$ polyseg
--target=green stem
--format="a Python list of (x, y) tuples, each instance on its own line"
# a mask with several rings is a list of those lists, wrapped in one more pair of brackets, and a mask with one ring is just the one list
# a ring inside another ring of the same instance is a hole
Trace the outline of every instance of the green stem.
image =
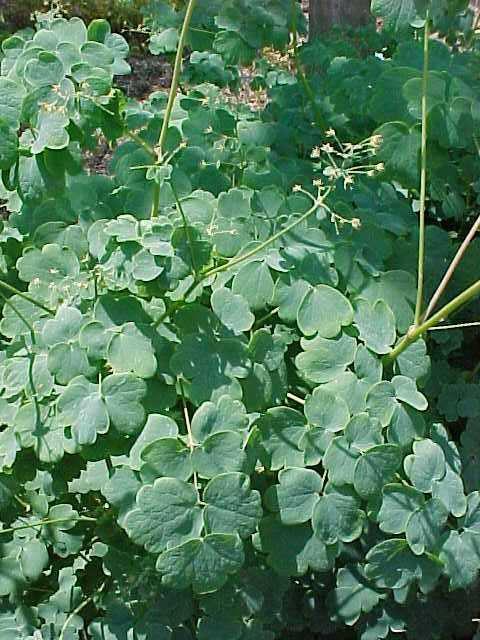
[(277, 307), (272, 310), (263, 316), (255, 322), (254, 327), (258, 327), (262, 326), (265, 322), (278, 313), (279, 309), (279, 307)]
[(0, 281), (0, 288), (2, 288), (9, 292), (22, 298), (41, 309), (46, 312), (50, 315), (54, 316), (55, 312), (50, 309), (27, 294), (19, 290), (13, 286), (1, 280)]
[[(180, 80), (185, 44), (191, 21), (197, 0), (189, 0), (179, 39), (175, 60), (170, 90), (161, 130), (158, 144), (157, 155), (157, 163), (160, 164), (164, 161), (164, 149), (171, 117), (173, 110)], [(159, 193), (160, 187), (158, 183), (155, 183), (154, 199), (152, 210), (152, 218), (157, 216), (159, 203)]]
[(311, 104), (317, 126), (322, 129), (326, 129), (326, 123), (316, 101), (314, 92), (303, 70), (299, 55), (298, 48), (297, 10), (297, 0), (291, 0), (292, 14), (291, 23), (293, 54), (297, 76), (304, 89), (305, 93)]
[(440, 284), (432, 297), (430, 302), (424, 315), (423, 320), (427, 320), (435, 308), (438, 302), (445, 291), (456, 270), (463, 258), (475, 236), (480, 229), (480, 215), (478, 217), (458, 250), (454, 258), (451, 262)]
[(421, 322), (424, 292), (425, 266), (425, 224), (426, 202), (427, 180), (427, 152), (428, 130), (428, 92), (429, 70), (429, 40), (430, 36), (429, 21), (429, 12), (427, 11), (424, 33), (424, 58), (422, 88), (422, 122), (421, 145), (421, 175), (420, 198), (419, 225), (418, 271), (417, 294), (414, 325), (418, 327)]
[(190, 228), (182, 204), (172, 183), (170, 183), (170, 186), (175, 199), (177, 208), (182, 218), (183, 223), (187, 242), (189, 248), (190, 256), (192, 264), (193, 276), (196, 277), (197, 275), (197, 271), (193, 243), (190, 232)]
[(86, 599), (77, 606), (68, 616), (65, 620), (60, 633), (59, 640), (64, 640), (65, 636), (65, 632), (67, 631), (69, 625), (73, 618), (77, 615), (94, 599), (91, 595), (90, 597)]
[[(56, 519), (47, 519), (41, 520), (36, 522), (0, 530), (0, 535), (12, 533), (17, 531), (26, 529), (34, 527), (39, 527), (47, 525), (60, 523), (71, 522), (73, 518), (58, 518)], [(76, 522), (80, 521), (89, 522), (97, 522), (96, 518), (92, 518), (84, 516), (78, 516), (75, 520)]]
[(313, 206), (299, 218), (250, 251), (228, 261), (223, 265), (206, 271), (196, 277), (186, 291), (182, 298), (174, 303), (168, 310), (153, 323), (153, 327), (157, 327), (169, 316), (184, 305), (188, 297), (198, 285), (208, 278), (224, 271), (239, 264), (252, 257), (263, 250), (286, 234), (293, 230), (297, 226), (308, 219), (319, 207), (323, 206), (323, 203), (331, 191), (330, 187), (323, 196), (315, 200)]
[(475, 297), (480, 294), (480, 280), (479, 280), (455, 298), (427, 320), (417, 327), (413, 326), (410, 330), (393, 350), (385, 357), (384, 362), (387, 364), (394, 362), (407, 348), (415, 342), (426, 332), (439, 324), (465, 304), (469, 302)]
[(139, 145), (154, 159), (157, 157), (154, 148), (137, 134), (131, 131), (126, 131), (124, 134), (137, 144)]
[(474, 321), (476, 322), (460, 323), (459, 324), (441, 325), (436, 327), (432, 327), (431, 326), (430, 331), (439, 330), (445, 330), (462, 329), (469, 328), (480, 327), (480, 322), (478, 321)]
[(301, 217), (294, 221), (286, 227), (282, 229), (260, 244), (248, 252), (230, 260), (223, 265), (204, 272), (202, 279), (221, 273), (247, 260), (266, 249), (266, 248), (291, 231), (296, 227), (308, 219), (323, 203), (323, 201), (331, 191), (330, 190), (319, 200), (315, 200), (314, 205), (305, 213)]
[[(180, 390), (181, 395), (184, 418), (187, 431), (187, 440), (189, 449), (192, 455), (196, 445), (193, 436), (190, 417), (189, 415), (183, 383), (181, 378), (177, 378)], [(198, 479), (197, 474), (195, 471), (193, 474), (193, 482), (198, 495)]]
[(10, 300), (10, 299), (6, 297), (3, 293), (0, 293), (0, 297), (4, 300), (5, 304), (9, 306), (25, 325), (29, 330), (32, 339), (32, 343), (36, 342), (35, 341), (35, 334), (33, 326), (17, 308)]

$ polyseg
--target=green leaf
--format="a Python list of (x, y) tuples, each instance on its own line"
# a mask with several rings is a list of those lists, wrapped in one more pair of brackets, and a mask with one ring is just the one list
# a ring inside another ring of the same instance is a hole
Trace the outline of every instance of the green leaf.
[(149, 552), (160, 553), (172, 545), (178, 545), (197, 537), (203, 528), (202, 511), (198, 505), (198, 496), (193, 486), (180, 480), (172, 478), (160, 478), (155, 481), (153, 485), (143, 485), (137, 493), (135, 508), (128, 512), (125, 518), (124, 527), (129, 536), (135, 543), (144, 546)]
[(194, 592), (200, 594), (210, 593), (218, 590), (224, 585), (230, 575), (239, 571), (244, 562), (243, 546), (239, 538), (233, 535), (214, 533), (201, 538), (192, 539), (163, 553), (157, 561), (157, 569), (162, 575), (162, 582), (168, 587), (178, 589), (184, 589), (191, 585)]
[(469, 540), (468, 533), (460, 533), (457, 531), (450, 531), (444, 543), (440, 552), (440, 559), (444, 564), (444, 572), (449, 578), (451, 589), (465, 589), (471, 586), (477, 578), (480, 567), (480, 558), (478, 553), (474, 553)]
[(424, 504), (424, 497), (422, 493), (411, 487), (399, 484), (392, 484), (384, 486), (382, 505), (378, 514), (378, 521), (381, 530), (387, 533), (400, 534), (406, 531), (408, 522), (412, 513), (423, 508)]
[(87, 358), (87, 354), (78, 343), (74, 342), (69, 344), (63, 343), (56, 344), (49, 350), (47, 363), (50, 372), (59, 384), (66, 385), (75, 378), (79, 376), (91, 377), (97, 370), (91, 366)]
[(304, 452), (300, 445), (302, 438), (307, 430), (304, 416), (297, 411), (286, 407), (274, 407), (266, 412), (257, 422), (261, 438), (259, 444), (259, 456), (266, 467), (274, 471), (289, 467), (304, 467)]
[(51, 85), (59, 85), (65, 74), (63, 65), (60, 59), (53, 53), (45, 51), (41, 51), (38, 55), (38, 59), (33, 59), (28, 62), (25, 67), (24, 76), (27, 82), (36, 87)]
[(359, 337), (369, 349), (378, 354), (385, 354), (389, 352), (396, 339), (396, 328), (395, 317), (392, 310), (383, 300), (379, 300), (372, 306), (365, 300), (359, 299), (355, 305), (355, 323), (359, 331)]
[(170, 28), (164, 29), (159, 33), (152, 34), (149, 43), (149, 50), (154, 55), (159, 55), (163, 53), (171, 53), (177, 50), (179, 35), (178, 29), (172, 27)]
[(16, 162), (18, 155), (18, 137), (16, 131), (0, 124), (0, 170), (3, 171), (9, 170)]
[(127, 468), (115, 469), (113, 476), (106, 481), (100, 488), (102, 494), (106, 499), (118, 512), (118, 521), (120, 525), (124, 527), (127, 513), (135, 506), (135, 499), (141, 485), (133, 471)]
[(383, 140), (382, 145), (377, 155), (379, 159), (383, 161), (385, 165), (385, 173), (387, 177), (398, 180), (404, 188), (413, 189), (418, 188), (419, 174), (419, 162), (421, 143), (421, 134), (417, 126), (410, 128), (402, 122), (392, 122), (383, 125), (376, 130), (375, 134), (381, 136)]
[(13, 80), (4, 77), (0, 77), (0, 107), (1, 117), (5, 125), (13, 129), (18, 129), (20, 122), (21, 107), (25, 94), (24, 88), (18, 83)]
[[(384, 300), (393, 312), (396, 320), (397, 328), (400, 333), (406, 333), (412, 324), (414, 317), (413, 309), (415, 304), (416, 292), (416, 282), (412, 274), (405, 271), (394, 270), (385, 272), (376, 277), (366, 279), (365, 285), (361, 289), (359, 293), (361, 297), (367, 299), (371, 305), (375, 304), (377, 300)], [(418, 186), (415, 181), (415, 189)], [(400, 179), (399, 175), (396, 179)]]
[(52, 346), (61, 343), (65, 343), (73, 339), (77, 336), (83, 321), (83, 317), (81, 313), (78, 309), (63, 304), (57, 311), (54, 319), (47, 320), (43, 326), (42, 335), (43, 340), (47, 345)]
[(299, 354), (295, 359), (295, 363), (301, 374), (307, 379), (316, 383), (324, 383), (333, 380), (346, 370), (347, 366), (354, 361), (356, 348), (357, 343), (355, 339), (342, 333), (339, 339), (329, 340), (319, 336), (311, 340), (301, 339), (301, 345), (305, 352)]
[(312, 529), (308, 524), (289, 526), (284, 525), (277, 519), (273, 517), (266, 517), (260, 522), (258, 535), (254, 539), (255, 547), (267, 555), (267, 563), (281, 576), (300, 576), (305, 574), (309, 568), (315, 571), (326, 571), (332, 568), (338, 548), (334, 545), (330, 546), (324, 545), (318, 537), (314, 535)]
[(110, 49), (100, 42), (88, 41), (83, 44), (80, 48), (83, 60), (93, 67), (108, 68), (114, 63), (114, 55)]
[(445, 456), (440, 446), (431, 440), (425, 439), (413, 443), (413, 453), (405, 458), (404, 463), (405, 472), (415, 487), (424, 493), (432, 493), (434, 481), (443, 478), (446, 471), (445, 460)]
[(424, 506), (412, 513), (408, 521), (406, 529), (406, 538), (409, 545), (413, 552), (417, 555), (422, 555), (426, 550), (433, 551), (436, 546), (445, 526), (448, 516), (448, 511), (441, 501), (435, 498), (431, 498)]
[(418, 0), (372, 0), (371, 9), (373, 14), (378, 17), (382, 18), (385, 27), (394, 31), (403, 31), (412, 25), (417, 26), (421, 26), (421, 22), (419, 22), (419, 9), (423, 4)]
[(37, 539), (30, 539), (22, 548), (20, 558), (20, 564), (22, 572), (26, 580), (34, 582), (39, 579), (44, 570), (49, 565), (49, 555), (46, 547), (44, 543)]
[(315, 506), (319, 500), (323, 485), (320, 475), (315, 471), (309, 469), (295, 468), (288, 468), (281, 471), (278, 476), (279, 484), (269, 488), (265, 495), (265, 503), (271, 511), (278, 512), (281, 522), (286, 525), (301, 524), (310, 521)]
[(365, 499), (369, 499), (382, 490), (383, 486), (391, 481), (395, 473), (400, 466), (403, 458), (401, 448), (395, 445), (383, 444), (371, 448), (364, 452), (355, 464), (354, 477), (354, 485), (355, 489), (360, 496)]
[(231, 289), (225, 288), (216, 289), (211, 298), (211, 302), (212, 308), (222, 323), (236, 335), (240, 334), (251, 329), (255, 320), (255, 316), (250, 312), (247, 300), (241, 295), (232, 293)]
[(245, 407), (240, 401), (225, 395), (220, 397), (216, 403), (210, 402), (203, 403), (197, 410), (193, 416), (191, 421), (192, 433), (197, 442), (201, 442), (209, 436), (220, 431), (241, 431), (246, 429), (248, 425), (248, 419)]
[(98, 434), (103, 434), (107, 432), (110, 424), (110, 420), (106, 405), (98, 390), (98, 386), (89, 382), (83, 378), (76, 378), (71, 381), (58, 400), (58, 408), (65, 421), (72, 426), (73, 433), (79, 444), (92, 444), (96, 441)]
[(157, 362), (151, 340), (132, 322), (124, 324), (120, 332), (114, 334), (108, 345), (107, 352), (107, 360), (115, 373), (126, 373), (130, 372), (141, 378), (150, 378), (154, 376), (157, 370)]
[(366, 578), (360, 565), (343, 567), (337, 572), (337, 585), (333, 592), (329, 593), (328, 600), (329, 608), (333, 612), (335, 619), (340, 620), (349, 626), (353, 626), (363, 614), (370, 612), (380, 601), (383, 594), (371, 586)]
[(340, 542), (352, 542), (361, 536), (365, 521), (365, 514), (360, 508), (360, 501), (353, 491), (347, 488), (336, 487), (329, 485), (328, 492), (321, 496), (315, 507), (312, 519), (313, 528), (317, 537), (328, 546)]
[[(408, 104), (408, 109), (412, 116), (419, 120), (422, 119), (423, 78), (412, 78), (406, 82), (403, 88), (403, 95)], [(446, 80), (442, 75), (431, 71), (428, 75), (427, 96), (427, 105), (429, 113), (437, 104), (445, 103), (447, 85)]]
[(424, 556), (417, 556), (413, 554), (405, 540), (394, 538), (378, 543), (367, 553), (365, 571), (367, 577), (375, 583), (377, 587), (398, 590), (403, 589), (415, 582), (419, 583), (422, 592), (427, 593), (432, 590), (441, 574), (442, 570), (441, 562), (436, 559), (431, 559)]
[(214, 477), (219, 474), (234, 471), (242, 471), (246, 462), (246, 455), (243, 449), (243, 435), (237, 432), (223, 431), (215, 433), (204, 440), (201, 446), (195, 448), (192, 453), (192, 462), (194, 470), (198, 472), (201, 477), (209, 479)]
[(428, 403), (425, 396), (418, 391), (414, 380), (405, 376), (396, 376), (392, 379), (392, 383), (395, 389), (395, 395), (398, 400), (407, 404), (420, 411), (426, 410), (428, 406)]
[(152, 482), (157, 478), (162, 476), (176, 478), (186, 481), (190, 478), (193, 472), (193, 468), (190, 449), (179, 438), (163, 437), (147, 445), (141, 452), (141, 457), (144, 463), (141, 467), (140, 472), (143, 481), (148, 482)]
[(250, 262), (240, 268), (240, 269), (233, 279), (232, 290), (234, 294), (239, 294), (246, 299), (252, 311), (258, 311), (263, 309), (272, 301), (274, 290), (274, 283), (268, 267), (264, 262)]
[(307, 292), (298, 310), (297, 319), (298, 325), (303, 334), (307, 336), (311, 336), (317, 334), (324, 338), (333, 338), (338, 335), (343, 327), (352, 324), (354, 314), (352, 306), (345, 296), (335, 289), (325, 285), (317, 285), (316, 287)]
[(144, 408), (141, 403), (146, 394), (147, 389), (144, 381), (128, 373), (107, 376), (102, 383), (102, 392), (111, 421), (114, 426), (120, 433), (130, 435), (138, 432), (144, 426), (146, 418), (146, 413)]
[(202, 498), (206, 504), (204, 515), (206, 529), (211, 533), (236, 533), (242, 538), (246, 538), (254, 532), (262, 515), (261, 498), (258, 492), (250, 489), (250, 479), (245, 474), (237, 473), (229, 473), (215, 476), (207, 485)]
[(52, 244), (44, 246), (41, 250), (32, 248), (25, 251), (23, 257), (17, 261), (17, 268), (19, 272), (19, 277), (26, 282), (39, 281), (43, 283), (59, 284), (69, 276), (73, 277), (78, 275), (80, 270), (78, 259), (74, 252), (71, 249)]
[(310, 424), (316, 427), (335, 433), (344, 430), (350, 419), (350, 412), (347, 404), (343, 399), (332, 394), (321, 387), (317, 387), (311, 395), (306, 398), (305, 405), (305, 415)]

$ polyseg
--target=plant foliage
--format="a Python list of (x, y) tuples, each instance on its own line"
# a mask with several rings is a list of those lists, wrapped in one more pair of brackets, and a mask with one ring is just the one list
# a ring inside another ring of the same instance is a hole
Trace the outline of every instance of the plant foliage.
[[(35, 32), (16, 34), (4, 41), (0, 83), (0, 166), (7, 213), (1, 229), (0, 488), (0, 632), (5, 639), (182, 640), (275, 640), (288, 630), (334, 637), (350, 632), (362, 640), (396, 637), (439, 639), (472, 633), (471, 619), (480, 605), (480, 457), (478, 372), (463, 376), (471, 335), (460, 330), (427, 334), (391, 359), (392, 350), (414, 324), (423, 70), (420, 30), (428, 19), (448, 39), (431, 41), (428, 81), (429, 163), (426, 290), (430, 296), (469, 226), (480, 189), (477, 129), (480, 117), (479, 57), (465, 2), (416, 3), (409, 0), (373, 0), (373, 11), (386, 22), (383, 35), (367, 30), (298, 47), (296, 33), (304, 27), (296, 5), (285, 0), (200, 2), (189, 33), (190, 65), (168, 121), (166, 93), (156, 91), (143, 103), (125, 100), (113, 79), (128, 72), (128, 44), (104, 22), (41, 16)], [(152, 6), (150, 48), (158, 53), (176, 50), (186, 6), (156, 1)], [(268, 105), (261, 111), (235, 100), (221, 87), (238, 82), (237, 66), (255, 61), (252, 85), (269, 93)], [(445, 295), (452, 298), (478, 277), (480, 245), (475, 239)], [(94, 149), (101, 135), (114, 149), (107, 176), (86, 170), (83, 151)], [(461, 317), (473, 321), (480, 307), (473, 303)], [(157, 149), (165, 125), (165, 144)]]

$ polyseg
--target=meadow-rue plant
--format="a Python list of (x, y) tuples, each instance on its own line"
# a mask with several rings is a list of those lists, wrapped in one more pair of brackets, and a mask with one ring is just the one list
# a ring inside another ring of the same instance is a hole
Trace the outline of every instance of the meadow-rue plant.
[[(276, 640), (295, 633), (323, 637), (438, 639), (473, 636), (480, 600), (480, 505), (479, 370), (472, 345), (480, 312), (477, 126), (480, 118), (477, 41), (468, 28), (468, 3), (373, 0), (373, 10), (385, 23), (383, 34), (370, 29), (305, 44), (301, 7), (291, 0), (240, 0), (169, 2), (155, 0), (145, 8), (151, 51), (172, 56), (174, 70), (171, 91), (155, 91), (144, 101), (127, 100), (115, 85), (115, 76), (129, 73), (127, 41), (101, 19), (88, 24), (49, 12), (32, 31), (21, 31), (3, 41), (0, 84), (0, 165), (5, 213), (0, 235), (1, 356), (0, 361), (0, 638), (26, 640)], [(268, 96), (263, 110), (230, 97), (240, 88), (238, 66), (252, 65), (251, 86)], [(113, 153), (105, 176), (85, 166), (84, 151), (94, 149), (102, 136)]]

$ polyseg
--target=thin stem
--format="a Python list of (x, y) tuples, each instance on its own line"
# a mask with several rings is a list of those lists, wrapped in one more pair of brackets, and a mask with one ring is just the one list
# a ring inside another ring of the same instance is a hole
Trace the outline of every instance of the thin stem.
[(137, 144), (140, 145), (154, 160), (157, 156), (155, 150), (151, 145), (144, 140), (137, 134), (131, 131), (126, 131), (124, 134)]
[(444, 292), (468, 248), (476, 234), (480, 229), (480, 215), (473, 225), (468, 234), (462, 243), (446, 272), (440, 284), (434, 294), (430, 302), (424, 315), (424, 320), (428, 320), (430, 316)]
[(67, 518), (47, 519), (41, 520), (36, 522), (0, 530), (0, 535), (12, 533), (21, 530), (35, 527), (39, 527), (47, 525), (61, 523), (70, 522), (73, 520), (77, 521), (93, 522), (97, 522), (96, 518), (92, 518), (84, 516), (79, 516), (76, 518)]
[(480, 362), (478, 362), (474, 369), (469, 373), (466, 379), (468, 380), (466, 381), (473, 380), (480, 372)]
[(293, 230), (297, 226), (306, 220), (319, 208), (323, 206), (324, 201), (331, 192), (331, 188), (328, 188), (324, 195), (314, 200), (314, 205), (305, 213), (290, 224), (250, 251), (228, 261), (223, 265), (206, 271), (198, 276), (193, 281), (181, 299), (175, 302), (172, 307), (159, 317), (153, 324), (154, 327), (159, 326), (166, 318), (184, 305), (188, 297), (198, 285), (208, 278), (212, 276), (227, 270), (232, 267), (236, 266), (244, 261), (249, 259), (266, 248), (286, 234)]
[(17, 295), (46, 312), (50, 315), (54, 316), (55, 312), (50, 309), (27, 294), (19, 290), (15, 287), (1, 280), (0, 281), (0, 287), (6, 290), (15, 295)]
[(261, 326), (268, 320), (279, 312), (279, 307), (276, 307), (256, 321), (254, 326), (256, 327)]
[(177, 208), (182, 218), (183, 223), (191, 260), (192, 264), (193, 276), (196, 277), (197, 275), (197, 271), (194, 251), (192, 237), (191, 239), (190, 229), (187, 218), (180, 200), (174, 187), (170, 182), (170, 186), (175, 199)]
[[(188, 411), (184, 389), (182, 380), (178, 377), (178, 381), (180, 389), (183, 409), (184, 418), (187, 430), (187, 442), (189, 448), (192, 454), (196, 445), (193, 436), (191, 425), (190, 417)], [(198, 480), (196, 472), (194, 472), (193, 477), (194, 486), (198, 494)]]
[(422, 87), (422, 122), (421, 145), (421, 175), (420, 198), (419, 225), (418, 271), (417, 295), (415, 311), (415, 317), (414, 323), (417, 328), (421, 324), (424, 291), (425, 269), (425, 222), (426, 202), (427, 180), (427, 151), (428, 129), (428, 92), (429, 70), (429, 39), (430, 35), (429, 22), (429, 13), (427, 8), (427, 12), (424, 31), (424, 57)]
[(287, 393), (287, 398), (288, 398), (297, 403), (303, 405), (305, 405), (305, 400), (291, 393)]
[(0, 293), (0, 297), (4, 300), (5, 304), (9, 306), (25, 325), (29, 330), (33, 344), (35, 341), (35, 334), (33, 326), (17, 308), (15, 304), (8, 298), (2, 293)]
[(297, 10), (297, 0), (291, 0), (292, 13), (291, 18), (292, 43), (295, 68), (298, 78), (304, 89), (305, 93), (311, 104), (313, 111), (316, 123), (318, 127), (324, 129), (326, 125), (325, 121), (316, 101), (315, 94), (303, 70), (299, 55), (298, 46)]
[(64, 640), (65, 636), (65, 632), (67, 631), (68, 626), (73, 618), (77, 615), (93, 600), (92, 595), (78, 605), (68, 616), (63, 624), (59, 638), (59, 640)]
[(385, 357), (384, 362), (387, 364), (394, 362), (407, 348), (415, 342), (426, 332), (442, 322), (465, 304), (469, 302), (475, 297), (480, 294), (480, 280), (479, 280), (460, 294), (436, 313), (428, 320), (417, 327), (413, 326), (410, 330), (393, 350)]
[(430, 331), (441, 330), (445, 330), (460, 329), (467, 328), (480, 327), (480, 322), (476, 322), (462, 323), (458, 324), (442, 325), (434, 327), (429, 328)]
[[(197, 0), (189, 0), (178, 43), (173, 72), (171, 85), (157, 148), (157, 163), (160, 164), (164, 162), (164, 150), (170, 122), (179, 85), (186, 39)], [(160, 185), (156, 182), (154, 188), (154, 192), (152, 210), (152, 218), (158, 215), (160, 192)]]
[(169, 123), (173, 109), (177, 91), (179, 84), (183, 58), (183, 53), (190, 24), (197, 0), (189, 0), (179, 39), (172, 76), (172, 82), (168, 101), (159, 141), (159, 159), (161, 160), (168, 129)]
[(223, 265), (209, 270), (204, 273), (202, 279), (221, 273), (251, 258), (257, 254), (263, 251), (269, 246), (291, 231), (297, 226), (308, 219), (317, 209), (323, 205), (323, 201), (329, 194), (332, 189), (328, 189), (325, 195), (315, 201), (312, 207), (305, 213), (286, 227), (276, 233), (256, 247), (244, 254), (234, 258), (228, 261)]

